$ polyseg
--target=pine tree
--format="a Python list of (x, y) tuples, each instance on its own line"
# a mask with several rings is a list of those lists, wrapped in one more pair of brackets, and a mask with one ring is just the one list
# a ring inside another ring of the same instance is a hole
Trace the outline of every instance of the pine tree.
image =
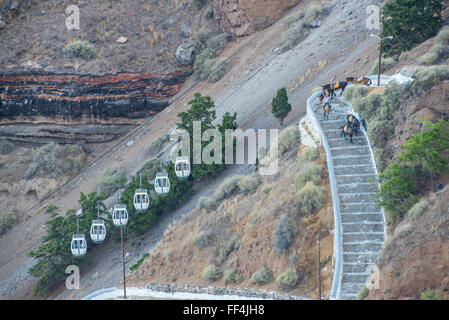
[(383, 49), (387, 56), (392, 56), (411, 49), (417, 45), (436, 35), (442, 24), (441, 12), (443, 8), (442, 0), (393, 0), (385, 4), (384, 9), (384, 36), (393, 36), (392, 40), (385, 41), (383, 44)]
[(283, 126), (283, 122), (288, 113), (292, 110), (291, 104), (289, 104), (288, 99), (286, 88), (282, 88), (278, 90), (276, 97), (274, 97), (271, 103), (272, 107), (272, 112), (275, 117), (279, 120), (281, 126)]

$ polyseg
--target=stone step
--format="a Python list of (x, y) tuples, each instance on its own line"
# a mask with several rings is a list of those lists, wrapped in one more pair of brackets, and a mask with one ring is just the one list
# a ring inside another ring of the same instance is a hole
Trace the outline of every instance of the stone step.
[(384, 232), (384, 227), (383, 223), (342, 223), (342, 232), (345, 233), (356, 233), (365, 232), (369, 233)]
[(340, 298), (343, 294), (346, 295), (352, 295), (356, 296), (360, 290), (364, 285), (364, 283), (360, 284), (361, 283), (343, 283), (342, 281), (341, 285), (340, 294)]
[(340, 175), (336, 175), (336, 181), (337, 185), (343, 184), (362, 183), (376, 183), (377, 181), (377, 177), (375, 173), (371, 173), (367, 174), (357, 174), (353, 175), (353, 174)]
[(341, 214), (348, 213), (362, 213), (360, 212), (369, 213), (376, 213), (381, 212), (381, 209), (377, 207), (378, 206), (374, 203), (340, 203), (340, 212)]
[(340, 176), (349, 175), (356, 176), (369, 174), (374, 175), (376, 174), (375, 169), (373, 166), (366, 164), (362, 165), (342, 166), (334, 166), (334, 171), (336, 176)]
[(367, 282), (368, 278), (372, 275), (369, 273), (344, 273), (343, 271), (341, 281), (343, 283), (355, 283), (353, 284), (359, 283), (363, 285)]
[(342, 117), (339, 119), (327, 121), (324, 121), (320, 120), (320, 125), (324, 128), (328, 130), (333, 130), (338, 129), (342, 130), (343, 127), (347, 124), (346, 117)]
[(368, 145), (364, 146), (360, 146), (356, 145), (352, 147), (354, 148), (341, 147), (343, 148), (335, 148), (331, 149), (332, 156), (335, 157), (342, 157), (350, 155), (353, 156), (359, 155), (362, 156), (370, 156), (370, 148)]
[(379, 190), (378, 187), (377, 183), (362, 183), (358, 184), (356, 183), (353, 183), (349, 184), (337, 184), (337, 192), (340, 193), (371, 193), (375, 193)]
[(378, 256), (378, 253), (361, 253), (343, 252), (343, 264), (346, 263), (370, 264), (375, 264)]
[(341, 222), (344, 223), (355, 223), (378, 222), (383, 223), (384, 219), (383, 220), (383, 215), (374, 213), (375, 214), (341, 214)]
[(381, 251), (383, 242), (367, 242), (359, 243), (353, 242), (355, 243), (343, 243), (343, 251), (346, 252), (352, 252), (356, 253), (361, 252), (366, 253), (364, 252), (373, 253), (377, 253)]
[(345, 157), (335, 157), (333, 158), (333, 162), (334, 166), (343, 165), (362, 165), (360, 164), (369, 165), (367, 164), (372, 165), (371, 158), (369, 155), (363, 155), (365, 156), (357, 155), (353, 156), (349, 154)]
[[(335, 140), (328, 140), (331, 150), (335, 148), (341, 148), (356, 147), (365, 146), (369, 145), (369, 143), (365, 137), (361, 136), (357, 137), (353, 137), (353, 143), (351, 143), (349, 137), (346, 140), (342, 137)], [(347, 153), (351, 153), (349, 148)]]
[(343, 264), (342, 272), (345, 273), (370, 273), (375, 264), (359, 263), (345, 263), (347, 264)]
[(374, 193), (339, 193), (338, 195), (341, 204), (362, 203), (366, 204), (367, 203), (375, 203), (376, 199), (376, 194)]
[(352, 242), (375, 241), (378, 242), (382, 242), (386, 239), (384, 239), (384, 235), (381, 231), (377, 233), (342, 233), (343, 243)]
[(340, 300), (357, 300), (357, 295), (355, 294), (340, 294)]

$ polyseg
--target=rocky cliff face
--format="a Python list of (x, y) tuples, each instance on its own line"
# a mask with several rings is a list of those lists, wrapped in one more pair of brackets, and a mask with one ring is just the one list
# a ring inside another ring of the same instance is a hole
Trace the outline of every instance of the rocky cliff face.
[(256, 31), (261, 30), (272, 24), (281, 17), (282, 17), (286, 10), (302, 0), (216, 0), (213, 5), (214, 7), (214, 16), (222, 29), (224, 31), (231, 33), (237, 37), (249, 35)]
[(169, 104), (167, 100), (178, 92), (190, 72), (176, 72), (167, 74), (153, 74), (147, 73), (135, 74), (123, 73), (115, 75), (96, 76), (84, 75), (31, 74), (25, 75), (0, 75), (0, 120), (13, 118), (19, 116), (30, 116), (61, 117), (65, 120), (71, 120), (85, 118), (107, 119), (112, 118), (143, 118), (161, 111)]

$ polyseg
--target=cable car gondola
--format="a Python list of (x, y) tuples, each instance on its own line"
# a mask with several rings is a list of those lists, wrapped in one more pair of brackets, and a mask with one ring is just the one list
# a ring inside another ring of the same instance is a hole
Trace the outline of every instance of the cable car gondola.
[(114, 207), (112, 215), (114, 225), (117, 226), (123, 226), (127, 224), (128, 220), (128, 213), (125, 204), (115, 204)]
[(74, 234), (72, 238), (71, 245), (71, 250), (72, 254), (76, 257), (81, 257), (85, 255), (87, 251), (87, 242), (84, 234)]
[(176, 159), (175, 166), (175, 170), (176, 176), (180, 179), (187, 179), (189, 176), (191, 171), (190, 164), (188, 157), (177, 157)]
[(140, 186), (135, 192), (133, 201), (135, 209), (138, 211), (144, 211), (148, 209), (149, 205), (149, 198), (148, 193), (146, 189), (142, 188), (141, 173), (139, 173), (140, 175)]
[(162, 195), (168, 194), (170, 189), (170, 183), (168, 175), (166, 172), (159, 172), (161, 173), (157, 173), (154, 184), (155, 190), (157, 194)]

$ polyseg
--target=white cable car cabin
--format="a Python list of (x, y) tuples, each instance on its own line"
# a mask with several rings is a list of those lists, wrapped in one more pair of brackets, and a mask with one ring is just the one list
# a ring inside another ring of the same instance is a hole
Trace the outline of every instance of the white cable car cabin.
[(134, 198), (134, 206), (137, 211), (144, 211), (148, 209), (149, 205), (149, 198), (148, 193), (146, 189), (138, 189), (135, 191)]
[(106, 228), (105, 221), (101, 219), (95, 219), (97, 220), (93, 220), (92, 225), (90, 230), (90, 234), (91, 238), (94, 243), (101, 243), (105, 240), (106, 234)]
[(178, 157), (176, 158), (175, 167), (175, 172), (177, 177), (181, 179), (187, 179), (189, 176), (191, 172), (190, 162), (188, 158), (189, 157)]
[(127, 224), (128, 220), (128, 213), (125, 204), (115, 204), (114, 207), (112, 215), (114, 225), (117, 226), (123, 226)]
[(72, 254), (76, 257), (81, 257), (85, 255), (87, 251), (87, 242), (84, 234), (74, 234), (72, 238), (71, 245), (71, 250)]
[(170, 183), (168, 175), (166, 172), (160, 172), (162, 173), (157, 173), (154, 184), (155, 190), (157, 194), (162, 195), (169, 193), (170, 187)]

